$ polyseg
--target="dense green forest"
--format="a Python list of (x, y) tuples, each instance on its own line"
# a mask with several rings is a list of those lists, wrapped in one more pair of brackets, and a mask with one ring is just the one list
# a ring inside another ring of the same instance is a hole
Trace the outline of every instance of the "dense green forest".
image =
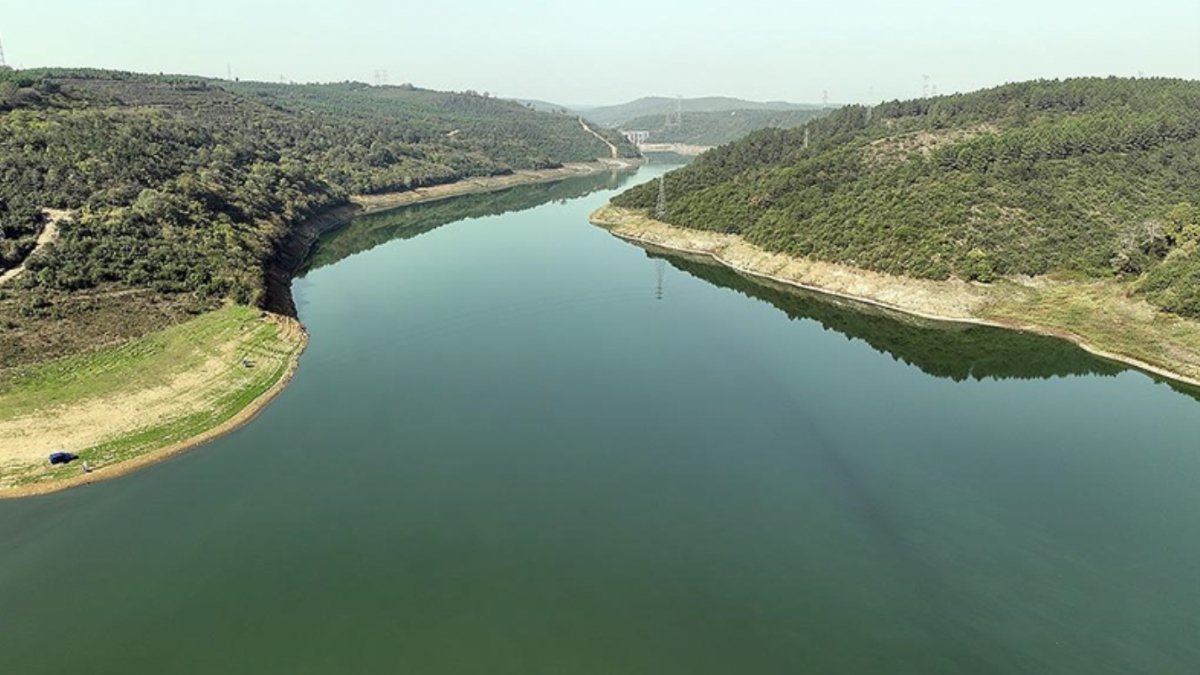
[(670, 124), (666, 115), (654, 115), (639, 117), (623, 124), (622, 129), (650, 131), (647, 143), (677, 143), (704, 146), (716, 146), (731, 142), (758, 130), (768, 128), (793, 128), (826, 113), (822, 110), (765, 110), (744, 109), (727, 111), (683, 112)]
[[(693, 164), (665, 176), (666, 221), (681, 226), (737, 233), (767, 249), (917, 277), (941, 279), (953, 276), (987, 282), (1002, 276), (1059, 273), (1128, 280), (1159, 307), (1188, 316), (1200, 316), (1200, 82), (1165, 79), (1088, 78), (1011, 84), (975, 93), (843, 108), (791, 130), (764, 130), (700, 156)], [(654, 210), (659, 188), (657, 182), (635, 188), (613, 200), (617, 206)]]
[[(265, 264), (289, 228), (322, 209), (346, 203), (350, 194), (405, 190), (470, 177), (549, 167), (608, 156), (608, 146), (583, 130), (575, 116), (543, 113), (483, 94), (434, 92), (413, 87), (373, 87), (358, 83), (295, 85), (233, 82), (86, 70), (0, 70), (0, 270), (18, 265), (29, 253), (42, 226), (42, 208), (72, 209), (57, 244), (27, 260), (27, 274), (0, 290), (0, 301), (23, 292), (29, 297), (115, 284), (157, 292), (254, 303), (262, 301)], [(625, 155), (637, 153), (614, 132), (607, 132)]]

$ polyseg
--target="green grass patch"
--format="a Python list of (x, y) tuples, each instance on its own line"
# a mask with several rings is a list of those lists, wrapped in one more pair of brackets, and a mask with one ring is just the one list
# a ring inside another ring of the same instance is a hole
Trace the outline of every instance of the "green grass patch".
[[(146, 426), (85, 448), (66, 448), (97, 467), (111, 466), (194, 438), (229, 421), (283, 379), (301, 342), (281, 334), (280, 324), (263, 316), (260, 310), (243, 306), (228, 306), (113, 349), (70, 357), (20, 370), (0, 383), (0, 423), (96, 400), (119, 401), (123, 395), (134, 395), (145, 388), (160, 387), (199, 369), (210, 368), (214, 356), (230, 364), (204, 383), (201, 397)], [(16, 486), (75, 476), (81, 471), (79, 463), (53, 467), (41, 461), (31, 466), (5, 466), (0, 477), (1, 485)], [(253, 367), (242, 367), (242, 358), (252, 359)]]
[(84, 399), (142, 387), (162, 382), (172, 375), (186, 371), (212, 356), (231, 339), (240, 340), (247, 352), (259, 353), (273, 349), (278, 338), (278, 326), (261, 319), (261, 311), (249, 307), (232, 305), (157, 332), (117, 348), (68, 357), (20, 369), (0, 382), (0, 421)]

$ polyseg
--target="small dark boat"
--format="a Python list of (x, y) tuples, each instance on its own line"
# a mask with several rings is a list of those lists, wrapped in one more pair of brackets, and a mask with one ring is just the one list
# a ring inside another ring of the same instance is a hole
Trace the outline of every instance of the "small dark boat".
[(74, 460), (78, 459), (78, 455), (67, 452), (54, 452), (49, 455), (49, 460), (52, 465), (63, 464), (67, 464)]

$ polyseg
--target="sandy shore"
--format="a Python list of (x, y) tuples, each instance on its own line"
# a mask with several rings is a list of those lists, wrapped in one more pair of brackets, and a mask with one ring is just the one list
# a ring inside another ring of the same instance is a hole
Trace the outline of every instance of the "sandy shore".
[(679, 143), (645, 143), (639, 146), (639, 150), (646, 153), (671, 153), (686, 156), (694, 157), (710, 150), (716, 146), (708, 146)]
[[(138, 401), (131, 401), (123, 395), (103, 396), (83, 400), (71, 406), (46, 409), (34, 418), (21, 418), (0, 422), (0, 428), (25, 426), (21, 435), (31, 431), (36, 434), (37, 457), (27, 457), (26, 447), (15, 453), (16, 443), (0, 448), (0, 458), (10, 467), (23, 461), (41, 465), (45, 463), (44, 444), (51, 443), (55, 449), (65, 449), (79, 453), (100, 441), (111, 441), (114, 435), (140, 433), (157, 423), (167, 423), (184, 417), (203, 405), (203, 396), (187, 396), (188, 388), (194, 384), (202, 393), (220, 373), (211, 373), (210, 360), (204, 360), (199, 367), (186, 370), (162, 385), (145, 389), (132, 397)], [(282, 374), (259, 396), (219, 424), (189, 438), (147, 451), (111, 464), (92, 462), (94, 468), (89, 474), (82, 471), (82, 459), (68, 465), (79, 474), (0, 488), (0, 500), (45, 494), (122, 476), (213, 440), (236, 429), (252, 419), (283, 391), (296, 372), (301, 355), (307, 346), (308, 336), (297, 320), (285, 316), (268, 315), (266, 320), (279, 326), (279, 345), (288, 351)], [(236, 355), (232, 355), (234, 364), (226, 368), (240, 368), (240, 362)]]
[[(1011, 279), (989, 285), (958, 280), (939, 281), (899, 277), (839, 264), (798, 258), (758, 248), (738, 235), (675, 227), (653, 219), (638, 211), (606, 206), (593, 213), (590, 220), (629, 242), (706, 257), (743, 274), (933, 320), (973, 324), (1025, 331), (1067, 340), (1097, 356), (1126, 364), (1162, 377), (1200, 388), (1200, 322), (1161, 313), (1114, 282), (1087, 283), (1037, 278)], [(1079, 306), (1096, 307), (1095, 315), (1077, 323), (1062, 320), (1047, 305), (1069, 305), (1073, 301)], [(1127, 334), (1132, 325), (1141, 329), (1131, 336)]]

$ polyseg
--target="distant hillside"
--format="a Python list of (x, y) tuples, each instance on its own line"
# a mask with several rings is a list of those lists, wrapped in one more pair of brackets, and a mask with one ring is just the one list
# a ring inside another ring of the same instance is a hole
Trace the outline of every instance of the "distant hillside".
[(665, 115), (654, 115), (636, 118), (621, 125), (622, 129), (649, 131), (648, 143), (674, 143), (703, 146), (716, 146), (739, 139), (754, 131), (766, 128), (792, 128), (827, 113), (823, 110), (747, 110), (743, 109), (718, 112), (684, 112), (677, 123), (667, 126)]
[(724, 112), (740, 110), (819, 110), (821, 106), (784, 102), (758, 102), (726, 97), (710, 97), (681, 99), (664, 97), (647, 97), (623, 104), (593, 108), (586, 111), (586, 117), (596, 123), (611, 127), (627, 126), (631, 121), (648, 116), (661, 116), (665, 119), (666, 115), (680, 110), (684, 112)]
[[(764, 130), (710, 152), (666, 177), (666, 221), (679, 226), (739, 233), (754, 244), (777, 252), (849, 264), (897, 275), (938, 279), (954, 277), (987, 281), (1003, 276), (1063, 273), (1095, 279), (1120, 278), (1165, 310), (1200, 317), (1200, 81), (1108, 78), (1018, 83), (969, 94), (887, 103), (872, 107), (850, 106), (791, 130)], [(653, 210), (658, 196), (657, 182), (631, 189), (613, 200), (617, 206)]]
[(575, 114), (578, 112), (572, 107), (551, 102), (534, 99), (508, 99), (534, 110), (541, 112), (565, 114)]
[[(74, 301), (108, 287), (148, 305), (184, 306), (197, 311), (227, 301), (263, 303), (268, 266), (290, 231), (317, 213), (347, 203), (350, 194), (402, 191), (477, 176), (506, 174), (610, 156), (609, 146), (582, 128), (576, 116), (539, 113), (519, 104), (473, 93), (437, 92), (410, 87), (372, 87), (364, 84), (288, 85), (84, 70), (16, 71), (0, 67), (0, 272), (25, 264), (25, 274), (0, 288), (0, 363), (52, 342), (30, 336), (52, 324), (37, 318), (74, 318), (106, 309), (110, 303)], [(33, 255), (34, 241), (46, 226), (43, 208), (70, 210), (76, 215), (58, 225), (59, 241)], [(614, 131), (603, 132), (623, 154), (633, 156), (637, 152)]]

